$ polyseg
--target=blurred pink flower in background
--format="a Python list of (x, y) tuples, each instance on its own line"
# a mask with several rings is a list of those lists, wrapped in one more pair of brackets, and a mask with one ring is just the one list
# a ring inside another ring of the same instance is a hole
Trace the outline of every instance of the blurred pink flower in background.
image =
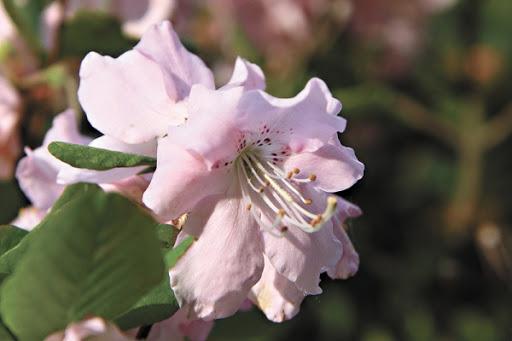
[[(218, 6), (216, 1), (210, 1), (212, 9), (222, 19), (221, 24), (229, 23), (228, 16), (234, 17), (250, 40), (262, 53), (268, 59), (270, 68), (277, 70), (288, 67), (294, 63), (300, 63), (302, 56), (309, 54), (322, 43), (327, 34), (332, 36), (341, 31), (350, 15), (352, 6), (350, 1), (343, 0), (223, 0), (224, 6)], [(234, 32), (234, 27), (226, 27), (225, 32)]]
[(429, 17), (454, 5), (457, 0), (358, 0), (353, 2), (354, 8), (350, 24), (350, 31), (370, 46), (379, 48), (383, 54), (383, 60), (378, 66), (377, 72), (389, 76), (398, 76), (408, 70), (411, 60), (421, 51), (425, 38), (424, 34)]
[(150, 28), (153, 24), (160, 22), (171, 17), (176, 5), (175, 0), (91, 0), (71, 0), (66, 3), (65, 13), (66, 17), (71, 17), (77, 12), (84, 9), (91, 10), (97, 10), (106, 12), (117, 16), (122, 22), (123, 26), (123, 30), (127, 35), (135, 37), (141, 37), (145, 31)]
[(16, 90), (9, 84), (8, 80), (0, 76), (0, 179), (7, 179), (11, 178), (14, 168), (15, 163), (20, 152), (20, 144), (18, 128), (21, 112), (21, 105), (19, 96)]
[(123, 334), (114, 324), (105, 321), (98, 317), (93, 317), (82, 321), (74, 323), (68, 326), (64, 331), (55, 333), (47, 337), (44, 341), (84, 341), (92, 339), (110, 341), (135, 341), (135, 339)]

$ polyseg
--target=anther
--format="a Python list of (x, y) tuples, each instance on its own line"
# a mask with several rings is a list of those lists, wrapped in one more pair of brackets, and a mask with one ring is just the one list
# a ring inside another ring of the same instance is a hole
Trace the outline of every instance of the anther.
[(315, 181), (317, 178), (318, 177), (314, 174), (310, 174), (308, 177), (309, 180), (311, 181)]
[(306, 199), (302, 202), (306, 205), (308, 205), (312, 204), (312, 200), (310, 199)]
[(293, 176), (294, 174), (291, 170), (290, 172), (288, 172), (286, 177), (288, 178), (286, 179), (291, 179)]
[(265, 189), (264, 187), (260, 187), (258, 190), (259, 193), (263, 193)]
[(280, 208), (278, 211), (278, 214), (281, 218), (285, 216), (286, 212), (284, 209)]
[(298, 168), (294, 168), (293, 167), (292, 172), (296, 175), (300, 173), (300, 169)]
[(246, 208), (248, 209), (246, 210), (251, 210), (252, 206), (252, 203), (248, 203), (250, 204), (247, 204)]

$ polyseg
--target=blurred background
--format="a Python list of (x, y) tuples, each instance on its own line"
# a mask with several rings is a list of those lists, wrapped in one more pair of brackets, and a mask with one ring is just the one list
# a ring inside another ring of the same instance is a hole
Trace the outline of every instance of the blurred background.
[[(349, 223), (348, 230), (362, 260), (358, 275), (347, 281), (323, 280), (324, 294), (306, 299), (297, 318), (282, 324), (269, 323), (256, 309), (216, 323), (210, 340), (353, 340), (376, 341), (401, 340), (512, 340), (512, 178), (508, 178), (512, 169), (512, 0), (170, 0), (23, 1), (4, 0), (0, 17), (0, 223), (9, 223), (27, 203), (12, 174), (24, 146), (38, 147), (54, 115), (68, 107), (79, 108), (76, 96), (79, 61), (89, 50), (116, 56), (133, 46), (149, 24), (170, 17), (187, 47), (202, 57), (213, 70), (220, 85), (229, 78), (237, 54), (262, 66), (267, 77), (268, 91), (277, 96), (291, 96), (298, 92), (313, 75), (324, 79), (344, 106), (342, 115), (348, 119), (348, 130), (339, 137), (367, 165), (364, 179), (341, 195), (362, 207), (365, 215)], [(83, 132), (97, 134), (83, 119)]]

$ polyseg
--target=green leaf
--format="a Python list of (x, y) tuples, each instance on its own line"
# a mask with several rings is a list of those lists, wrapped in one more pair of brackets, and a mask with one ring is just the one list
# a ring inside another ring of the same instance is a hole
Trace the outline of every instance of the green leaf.
[(6, 0), (2, 0), (5, 9), (20, 33), (28, 44), (38, 56), (42, 58), (46, 55), (39, 35), (41, 24), (41, 15), (46, 6), (51, 3), (51, 0), (32, 0), (26, 1)]
[(26, 230), (21, 229), (14, 226), (6, 225), (2, 225), (0, 228), (0, 256), (10, 250), (18, 244), (28, 233)]
[(48, 147), (49, 152), (58, 159), (76, 168), (82, 168), (96, 170), (108, 170), (113, 168), (143, 166), (156, 166), (156, 159), (147, 156), (125, 153), (98, 148), (62, 142), (52, 142)]
[(27, 244), (25, 253), (17, 265), (15, 271), (6, 281), (1, 290), (0, 312), (5, 323), (21, 340), (39, 340), (56, 331), (64, 329), (66, 325), (92, 315), (112, 319), (129, 309), (150, 290), (162, 281), (164, 269), (158, 241), (154, 232), (155, 222), (134, 204), (119, 195), (93, 190), (74, 199), (51, 213), (37, 228)]
[[(28, 235), (16, 244), (0, 253), (0, 282), (13, 272), (21, 257), (25, 254), (31, 239), (40, 233), (40, 228), (34, 228)], [(58, 211), (62, 207), (73, 200), (78, 198), (83, 195), (97, 192), (102, 190), (97, 185), (80, 183), (68, 186), (53, 206), (50, 212), (38, 226), (44, 223), (45, 220), (50, 219), (54, 212)], [(24, 233), (20, 231), (16, 231), (17, 236)]]
[(123, 314), (115, 320), (116, 323), (121, 329), (126, 330), (145, 325), (149, 325), (169, 318), (179, 307), (171, 289), (168, 276), (165, 276), (164, 280), (141, 299), (127, 312)]
[[(116, 322), (122, 329), (127, 330), (142, 325), (149, 325), (163, 320), (168, 318), (177, 311), (179, 307), (170, 285), (168, 276), (166, 275), (163, 281), (149, 293), (140, 300), (127, 312), (118, 318)], [(194, 240), (192, 237), (185, 238), (176, 248), (171, 249), (173, 243), (176, 238), (178, 230), (170, 225), (162, 224), (157, 227), (157, 233), (161, 242), (168, 268), (172, 268), (178, 260), (192, 244)]]
[(80, 11), (70, 20), (64, 23), (60, 32), (60, 55), (63, 57), (84, 57), (89, 51), (94, 51), (103, 55), (117, 56), (133, 47), (134, 43), (128, 39), (122, 34), (121, 25), (118, 19), (105, 13), (89, 11)]
[(165, 264), (168, 269), (173, 268), (181, 256), (185, 253), (195, 240), (193, 236), (188, 236), (177, 246), (165, 254)]
[(1, 320), (0, 321), (0, 340), (5, 341), (16, 341), (15, 337), (12, 334)]

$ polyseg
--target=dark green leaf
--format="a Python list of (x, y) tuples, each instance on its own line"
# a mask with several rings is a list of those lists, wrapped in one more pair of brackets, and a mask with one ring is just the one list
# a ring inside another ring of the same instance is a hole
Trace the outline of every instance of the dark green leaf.
[(119, 20), (105, 13), (86, 11), (81, 11), (62, 26), (60, 37), (60, 55), (64, 57), (70, 56), (75, 57), (82, 57), (91, 51), (112, 56), (117, 56), (129, 49), (133, 46), (133, 42), (123, 36)]
[(0, 340), (5, 341), (16, 341), (16, 339), (15, 338), (4, 324), (3, 321), (0, 320)]
[[(0, 255), (0, 281), (2, 280), (13, 272), (18, 262), (24, 254), (27, 249), (29, 243), (32, 238), (40, 233), (40, 228), (34, 228), (34, 230), (25, 238), (15, 245), (3, 251)], [(97, 185), (89, 184), (84, 184), (75, 184), (67, 187), (63, 193), (56, 202), (47, 216), (38, 226), (44, 223), (44, 221), (51, 218), (52, 214), (71, 201), (71, 200), (76, 199), (83, 195), (101, 191), (101, 190)], [(16, 234), (19, 235), (24, 232), (17, 231)]]
[(18, 244), (25, 236), (28, 232), (22, 229), (16, 227), (14, 226), (4, 225), (0, 227), (0, 256), (10, 250)]
[(108, 170), (113, 168), (143, 166), (156, 166), (156, 159), (146, 156), (120, 152), (80, 145), (61, 142), (52, 142), (48, 147), (49, 152), (54, 156), (64, 162), (76, 168), (82, 168), (96, 170)]
[(22, 258), (17, 265), (15, 272), (5, 281), (1, 292), (0, 311), (6, 325), (22, 340), (40, 340), (51, 333), (62, 329), (69, 323), (91, 315), (112, 319), (126, 311), (162, 280), (164, 271), (158, 240), (154, 232), (155, 222), (130, 201), (116, 194), (108, 194), (95, 190), (74, 199), (52, 213), (37, 227), (38, 233), (33, 235)]
[[(166, 319), (172, 315), (179, 307), (175, 297), (171, 289), (168, 276), (166, 275), (163, 281), (155, 288), (134, 305), (128, 312), (116, 319), (116, 323), (123, 329), (128, 329), (142, 325), (149, 325)], [(159, 239), (162, 241), (162, 248), (165, 254), (166, 264), (170, 268), (174, 266), (177, 261), (186, 251), (190, 247), (194, 240), (192, 237), (185, 238), (176, 248), (170, 249), (177, 235), (177, 230), (170, 225), (162, 224), (157, 227)]]
[(181, 256), (185, 253), (195, 240), (192, 236), (188, 236), (177, 246), (165, 254), (165, 261), (166, 267), (170, 269), (170, 268), (174, 267), (177, 262)]
[(161, 242), (162, 252), (163, 250), (164, 254), (170, 249), (172, 249), (173, 246), (177, 236), (179, 230), (174, 227), (174, 226), (166, 224), (159, 224), (156, 228), (158, 237)]
[(124, 330), (126, 330), (143, 325), (148, 325), (167, 319), (179, 308), (171, 289), (168, 276), (166, 275), (163, 281), (140, 300), (127, 312), (118, 317), (115, 321), (118, 326)]

